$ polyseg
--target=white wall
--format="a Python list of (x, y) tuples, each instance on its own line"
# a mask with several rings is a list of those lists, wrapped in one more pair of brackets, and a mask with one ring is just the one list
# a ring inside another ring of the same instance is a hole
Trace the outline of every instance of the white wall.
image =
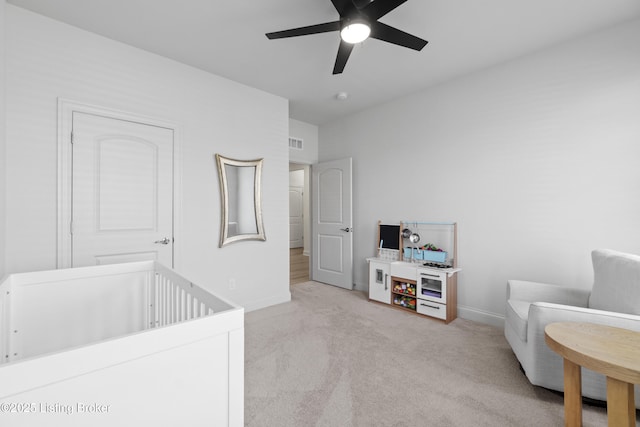
[(5, 213), (6, 209), (5, 192), (5, 172), (6, 168), (5, 161), (5, 38), (4, 34), (5, 22), (5, 0), (0, 0), (0, 28), (3, 28), (0, 32), (0, 278), (5, 274), (5, 256), (6, 252), (5, 241)]
[[(177, 258), (176, 269), (191, 280), (243, 306), (249, 310), (289, 300), (288, 247), (288, 104), (286, 100), (40, 16), (8, 4), (6, 8), (7, 194), (6, 268), (8, 273), (56, 268), (56, 98), (61, 97), (178, 123), (180, 127), (181, 165), (181, 220), (176, 237)], [(264, 158), (263, 181), (263, 214), (267, 240), (236, 243), (222, 249), (218, 248), (220, 223), (220, 197), (214, 153), (238, 159)], [(230, 290), (229, 279), (235, 279), (236, 290)]]
[(320, 127), (320, 161), (350, 156), (354, 158), (355, 280), (358, 288), (367, 289), (366, 257), (374, 256), (375, 225), (378, 219), (389, 222), (403, 219), (457, 221), (459, 225), (459, 265), (464, 269), (459, 275), (459, 315), (499, 325), (504, 314), (506, 279), (516, 278), (589, 288), (592, 281), (590, 250), (603, 247), (640, 254), (640, 53), (637, 42), (640, 38), (640, 20), (623, 25), (469, 75), (379, 107)]
[(292, 119), (289, 119), (289, 136), (304, 139), (303, 150), (289, 149), (289, 158), (290, 162), (305, 164), (313, 164), (318, 162), (318, 126)]

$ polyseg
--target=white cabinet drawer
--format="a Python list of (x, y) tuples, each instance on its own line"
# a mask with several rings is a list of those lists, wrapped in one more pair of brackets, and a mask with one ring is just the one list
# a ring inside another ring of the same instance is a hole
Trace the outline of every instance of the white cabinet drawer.
[(391, 276), (402, 278), (414, 281), (416, 276), (416, 268), (415, 264), (403, 262), (394, 262), (391, 264), (390, 271)]
[(447, 305), (425, 300), (419, 299), (417, 301), (417, 313), (441, 319), (446, 319), (446, 306)]

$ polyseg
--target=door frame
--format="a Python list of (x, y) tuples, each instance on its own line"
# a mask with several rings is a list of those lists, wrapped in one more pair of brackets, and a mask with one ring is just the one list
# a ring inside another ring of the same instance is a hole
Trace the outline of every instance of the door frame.
[(289, 172), (293, 171), (290, 166), (295, 165), (293, 170), (304, 170), (303, 199), (303, 240), (304, 244), (303, 251), (303, 255), (311, 257), (311, 198), (312, 196), (311, 185), (312, 163), (304, 161), (293, 161), (289, 160)]
[(72, 251), (72, 240), (70, 231), (72, 214), (72, 153), (71, 134), (73, 125), (72, 120), (74, 112), (97, 115), (108, 118), (122, 120), (169, 129), (173, 131), (173, 220), (173, 265), (168, 267), (176, 268), (180, 264), (181, 242), (177, 236), (181, 236), (181, 203), (182, 199), (181, 188), (182, 175), (181, 170), (181, 135), (180, 126), (176, 123), (123, 111), (76, 101), (58, 97), (57, 102), (58, 121), (57, 150), (57, 246), (56, 265), (58, 269), (71, 267)]

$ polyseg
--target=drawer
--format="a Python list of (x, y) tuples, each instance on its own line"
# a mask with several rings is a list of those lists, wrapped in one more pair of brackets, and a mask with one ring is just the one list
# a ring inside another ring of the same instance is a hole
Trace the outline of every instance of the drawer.
[(447, 287), (446, 285), (447, 277), (446, 273), (430, 269), (418, 268), (417, 281), (417, 296), (425, 300), (428, 300), (442, 304), (446, 304), (447, 300)]
[(415, 281), (416, 275), (416, 268), (415, 264), (403, 262), (393, 262), (390, 267), (390, 272), (391, 276), (394, 276), (400, 278), (411, 280), (412, 282)]
[(417, 301), (417, 313), (441, 319), (446, 319), (446, 305), (437, 303), (430, 301), (419, 299)]

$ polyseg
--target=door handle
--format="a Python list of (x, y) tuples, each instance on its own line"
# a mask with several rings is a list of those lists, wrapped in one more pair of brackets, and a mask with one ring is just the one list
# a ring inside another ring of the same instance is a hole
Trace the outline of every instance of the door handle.
[(346, 228), (342, 228), (339, 230), (346, 232), (351, 232), (352, 230), (352, 228), (348, 227)]
[(157, 244), (161, 244), (166, 245), (170, 243), (170, 239), (166, 237), (164, 239), (155, 241), (154, 243)]

